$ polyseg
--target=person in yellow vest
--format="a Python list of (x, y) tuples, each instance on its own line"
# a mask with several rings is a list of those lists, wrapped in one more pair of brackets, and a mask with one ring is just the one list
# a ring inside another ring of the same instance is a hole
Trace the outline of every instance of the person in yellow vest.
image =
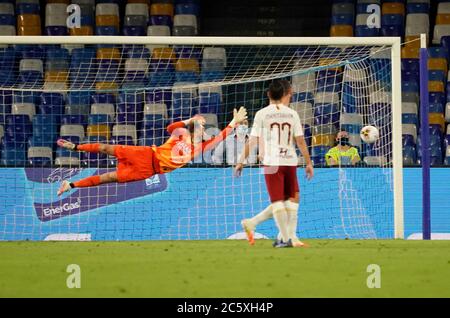
[(349, 136), (348, 132), (344, 131), (339, 131), (336, 136), (336, 146), (332, 148), (327, 152), (325, 156), (326, 162), (328, 166), (351, 165), (356, 165), (361, 159), (358, 153), (358, 149), (352, 146), (349, 140)]

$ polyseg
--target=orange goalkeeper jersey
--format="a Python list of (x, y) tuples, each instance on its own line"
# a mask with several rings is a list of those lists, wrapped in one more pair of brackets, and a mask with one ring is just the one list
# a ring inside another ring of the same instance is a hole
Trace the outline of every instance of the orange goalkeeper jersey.
[(167, 173), (182, 167), (187, 164), (198, 155), (215, 147), (217, 144), (226, 139), (233, 129), (229, 124), (218, 136), (208, 141), (194, 145), (186, 141), (190, 140), (189, 133), (185, 127), (184, 122), (176, 122), (171, 124), (167, 128), (167, 130), (171, 136), (162, 146), (153, 146), (157, 161), (159, 162), (159, 173)]

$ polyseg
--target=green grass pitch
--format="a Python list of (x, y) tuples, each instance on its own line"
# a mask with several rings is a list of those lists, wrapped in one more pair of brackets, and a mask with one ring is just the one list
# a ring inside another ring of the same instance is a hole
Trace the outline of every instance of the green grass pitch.
[[(0, 242), (0, 297), (45, 297), (49, 296), (64, 297), (450, 297), (450, 241), (399, 241), (313, 240), (309, 240), (311, 247), (307, 249), (273, 249), (270, 241), (263, 240), (252, 247), (243, 241), (170, 241), (122, 242)], [(69, 264), (78, 264), (81, 269), (81, 289), (68, 289), (65, 282), (70, 274), (65, 270)], [(378, 264), (381, 269), (381, 289), (369, 289), (366, 284), (367, 277), (371, 274), (366, 272), (368, 264)]]

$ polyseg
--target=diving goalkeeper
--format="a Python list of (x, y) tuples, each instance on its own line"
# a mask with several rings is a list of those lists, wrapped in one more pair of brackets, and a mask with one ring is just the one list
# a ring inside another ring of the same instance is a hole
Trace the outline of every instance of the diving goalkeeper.
[(167, 173), (184, 166), (201, 153), (209, 150), (213, 148), (230, 134), (236, 126), (247, 119), (247, 112), (245, 108), (241, 107), (238, 112), (235, 108), (233, 115), (233, 119), (227, 127), (216, 137), (205, 142), (202, 142), (205, 120), (202, 116), (197, 115), (187, 120), (173, 123), (168, 126), (167, 130), (171, 136), (162, 146), (136, 146), (114, 145), (95, 143), (78, 145), (60, 138), (57, 142), (58, 146), (74, 151), (80, 151), (107, 154), (116, 157), (118, 161), (117, 170), (100, 175), (91, 176), (75, 182), (63, 181), (59, 189), (57, 194), (60, 195), (74, 188), (81, 188), (97, 186), (101, 184), (116, 182), (122, 183), (143, 180), (148, 178), (156, 174), (162, 174)]

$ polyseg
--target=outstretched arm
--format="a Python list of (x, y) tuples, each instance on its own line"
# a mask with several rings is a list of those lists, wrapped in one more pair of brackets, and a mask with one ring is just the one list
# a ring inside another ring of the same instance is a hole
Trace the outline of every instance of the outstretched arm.
[(221, 131), (219, 135), (212, 139), (203, 143), (202, 144), (202, 151), (207, 151), (213, 148), (219, 143), (223, 141), (227, 138), (234, 128), (242, 122), (247, 119), (247, 112), (245, 108), (241, 106), (238, 112), (235, 108), (233, 114), (233, 119), (225, 129)]

